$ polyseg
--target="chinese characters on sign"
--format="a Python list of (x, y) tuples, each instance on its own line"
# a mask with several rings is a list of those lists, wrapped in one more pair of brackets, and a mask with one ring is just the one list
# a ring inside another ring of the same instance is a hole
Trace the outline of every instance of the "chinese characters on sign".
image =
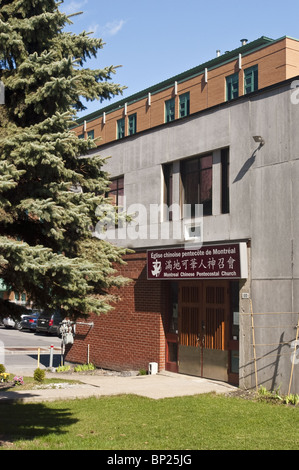
[(148, 279), (168, 279), (170, 280), (181, 279), (239, 279), (243, 277), (241, 266), (241, 250), (243, 253), (245, 248), (240, 246), (245, 244), (240, 244), (204, 246), (199, 249), (191, 250), (181, 249), (183, 248), (164, 250), (149, 250), (147, 254), (147, 271)]

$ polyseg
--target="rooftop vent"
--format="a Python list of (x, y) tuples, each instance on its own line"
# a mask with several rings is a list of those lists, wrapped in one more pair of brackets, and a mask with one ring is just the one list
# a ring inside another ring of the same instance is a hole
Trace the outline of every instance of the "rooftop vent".
[(220, 49), (219, 51), (218, 49), (216, 52), (216, 57), (219, 57), (221, 53)]
[(246, 45), (248, 41), (248, 39), (242, 39), (240, 40), (242, 45), (242, 46)]

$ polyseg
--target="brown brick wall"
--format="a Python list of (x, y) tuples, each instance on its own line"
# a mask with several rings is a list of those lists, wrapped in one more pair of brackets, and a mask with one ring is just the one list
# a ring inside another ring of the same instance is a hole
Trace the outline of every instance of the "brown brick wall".
[[(239, 73), (239, 89), (240, 97), (243, 93), (243, 83), (244, 69), (255, 65), (259, 65), (259, 89), (263, 88), (299, 74), (299, 42), (288, 38), (283, 39), (242, 57), (242, 68), (239, 72), (238, 60), (234, 60), (208, 71), (208, 83), (204, 84), (204, 75), (196, 76), (178, 84), (178, 95), (188, 91), (190, 92), (190, 114), (194, 113), (219, 104), (225, 101), (225, 78), (234, 73)], [(163, 124), (165, 119), (164, 110), (164, 101), (174, 96), (174, 83), (173, 86), (159, 92), (152, 94), (150, 107), (146, 98), (127, 105), (128, 115), (137, 112), (137, 133), (145, 130)], [(102, 117), (98, 118), (91, 122), (87, 123), (87, 131), (95, 129), (95, 137), (103, 138), (98, 146), (116, 140), (116, 121), (124, 116), (123, 107), (106, 115), (106, 125), (102, 124)], [(176, 96), (176, 118), (178, 118), (178, 96)], [(83, 133), (82, 125), (75, 130), (77, 134)], [(126, 115), (126, 136), (128, 128)]]
[(298, 59), (299, 51), (299, 42), (287, 38), (286, 41), (286, 63), (287, 67), (286, 78), (290, 78), (299, 75), (299, 63)]
[(94, 322), (94, 328), (83, 325), (77, 325), (76, 330), (75, 343), (67, 350), (66, 361), (83, 364), (87, 362), (87, 353), (89, 344), (89, 360), (98, 367), (116, 370), (134, 370), (147, 369), (149, 362), (157, 362), (160, 370), (165, 368), (164, 304), (165, 300), (163, 283), (159, 281), (148, 281), (146, 277), (146, 254), (134, 254), (126, 257), (127, 264), (120, 270), (122, 274), (132, 279), (131, 283), (118, 291), (121, 300), (115, 304), (115, 308), (109, 313), (99, 317), (92, 315), (85, 322)]

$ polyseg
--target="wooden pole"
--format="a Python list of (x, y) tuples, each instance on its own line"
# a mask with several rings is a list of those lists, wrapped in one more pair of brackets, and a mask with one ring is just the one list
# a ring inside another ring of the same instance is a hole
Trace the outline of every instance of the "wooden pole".
[(250, 299), (251, 317), (252, 336), (253, 346), (254, 365), (255, 371), (255, 376), (256, 392), (258, 392), (258, 386), (257, 367), (256, 350), (255, 337), (254, 322), (253, 315), (252, 300)]
[(38, 348), (38, 363), (37, 368), (41, 367), (40, 366), (40, 348)]
[(296, 335), (295, 345), (294, 346), (294, 351), (292, 361), (291, 373), (290, 378), (289, 384), (288, 395), (290, 395), (292, 381), (293, 375), (294, 366), (295, 362), (295, 358), (296, 354), (297, 346), (299, 331), (299, 319), (298, 321)]

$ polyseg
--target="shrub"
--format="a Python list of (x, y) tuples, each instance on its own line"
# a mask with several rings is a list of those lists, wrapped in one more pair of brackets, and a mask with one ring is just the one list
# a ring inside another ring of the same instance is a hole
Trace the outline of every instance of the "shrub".
[(41, 383), (44, 382), (45, 378), (45, 371), (39, 368), (37, 368), (34, 372), (34, 380)]
[(77, 365), (74, 369), (74, 372), (80, 372), (84, 371), (95, 370), (95, 366), (91, 363), (87, 364), (81, 365)]
[(2, 364), (0, 364), (0, 374), (7, 372), (6, 371), (6, 369), (4, 365)]
[(66, 365), (61, 365), (63, 366), (60, 366), (56, 368), (56, 372), (59, 372), (57, 373), (62, 372), (68, 371), (70, 370), (70, 366)]
[(299, 395), (297, 394), (290, 394), (285, 397), (285, 403), (288, 404), (290, 403), (291, 404), (296, 406), (299, 402)]

